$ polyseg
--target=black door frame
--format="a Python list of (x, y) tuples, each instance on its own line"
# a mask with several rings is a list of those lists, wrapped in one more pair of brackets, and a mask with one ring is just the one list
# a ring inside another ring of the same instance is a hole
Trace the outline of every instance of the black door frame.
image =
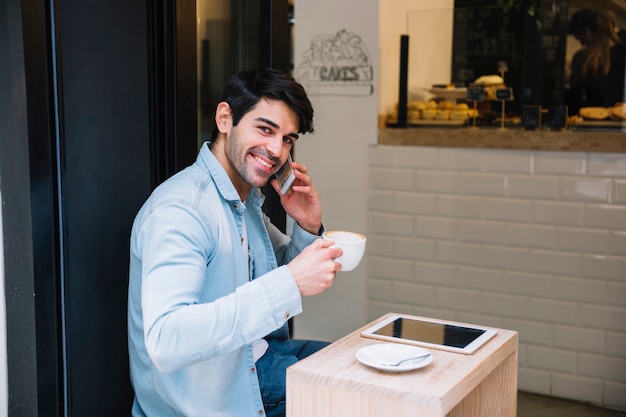
[[(0, 8), (0, 60), (8, 64), (0, 67), (0, 90), (11, 94), (0, 94), (0, 173), (3, 204), (3, 226), (9, 392), (9, 416), (72, 416), (72, 393), (68, 391), (68, 366), (80, 366), (69, 357), (64, 334), (65, 321), (62, 305), (69, 292), (63, 283), (67, 257), (59, 243), (64, 233), (60, 203), (62, 193), (59, 189), (61, 168), (57, 162), (64, 143), (63, 88), (57, 69), (62, 59), (55, 36), (63, 36), (60, 12), (71, 0), (6, 0)], [(147, 45), (146, 80), (148, 94), (149, 120), (144, 131), (150, 142), (150, 184), (152, 188), (193, 161), (197, 153), (195, 1), (164, 0), (160, 2), (146, 2)], [(268, 20), (270, 53), (262, 64), (289, 71), (289, 30), (287, 26), (287, 0), (261, 0), (263, 9), (272, 17)], [(284, 213), (273, 191), (268, 192), (268, 211), (278, 225), (284, 225)], [(108, 400), (108, 389), (102, 388), (103, 401)], [(114, 383), (126, 386), (130, 383), (124, 378)], [(275, 25), (281, 19), (285, 24)], [(122, 149), (131, 153), (134, 149)]]

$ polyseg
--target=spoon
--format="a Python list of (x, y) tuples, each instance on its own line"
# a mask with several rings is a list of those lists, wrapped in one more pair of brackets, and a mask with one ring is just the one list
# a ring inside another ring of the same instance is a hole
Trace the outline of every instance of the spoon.
[(428, 353), (419, 356), (407, 358), (401, 360), (397, 362), (380, 362), (381, 365), (386, 366), (391, 366), (393, 367), (398, 366), (403, 363), (408, 361), (421, 359), (419, 360), (421, 360), (431, 355), (432, 354)]

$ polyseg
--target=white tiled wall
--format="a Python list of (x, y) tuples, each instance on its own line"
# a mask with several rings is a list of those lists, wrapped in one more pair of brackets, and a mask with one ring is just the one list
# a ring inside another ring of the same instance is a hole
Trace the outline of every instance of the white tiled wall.
[(392, 311), (435, 317), (517, 330), (520, 335), (519, 390), (590, 402), (602, 406), (626, 409), (626, 154), (492, 150), (377, 145), (370, 147), (369, 173), (367, 314), (370, 321)]

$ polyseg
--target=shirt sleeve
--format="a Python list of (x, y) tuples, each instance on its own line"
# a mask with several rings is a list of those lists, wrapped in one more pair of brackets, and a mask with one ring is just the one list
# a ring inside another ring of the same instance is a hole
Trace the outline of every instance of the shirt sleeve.
[[(236, 272), (224, 257), (218, 260), (225, 265), (218, 273), (226, 276), (207, 276), (207, 262), (218, 261), (212, 247), (219, 244), (220, 236), (213, 236), (203, 228), (204, 221), (193, 208), (180, 204), (167, 204), (148, 214), (137, 232), (137, 254), (142, 260), (142, 289), (141, 300), (146, 348), (152, 360), (161, 372), (172, 372), (201, 361), (209, 360), (247, 345), (281, 327), (291, 317), (302, 312), (301, 299), (295, 280), (286, 266), (279, 267), (256, 279), (238, 286), (234, 285)], [(220, 289), (223, 295), (212, 298), (211, 288), (207, 289), (207, 279), (216, 282), (208, 286), (234, 286)]]

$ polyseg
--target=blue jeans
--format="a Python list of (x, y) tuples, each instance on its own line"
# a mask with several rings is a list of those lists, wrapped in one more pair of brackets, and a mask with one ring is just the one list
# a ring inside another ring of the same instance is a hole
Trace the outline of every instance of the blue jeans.
[(328, 342), (317, 341), (282, 339), (275, 339), (267, 338), (269, 346), (264, 356), (257, 360), (256, 364), (262, 397), (267, 417), (285, 417), (286, 405), (285, 401), (286, 393), (286, 371), (287, 367), (327, 346)]

